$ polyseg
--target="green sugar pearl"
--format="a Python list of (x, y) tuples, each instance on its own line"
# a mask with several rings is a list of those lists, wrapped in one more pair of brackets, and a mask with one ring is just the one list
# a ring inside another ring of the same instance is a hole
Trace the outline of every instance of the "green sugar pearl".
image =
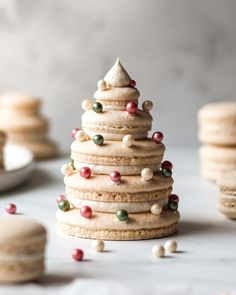
[(70, 208), (70, 204), (68, 200), (63, 200), (59, 202), (58, 205), (59, 209), (63, 211), (68, 211)]
[(102, 146), (104, 142), (104, 139), (102, 135), (98, 134), (96, 134), (95, 136), (94, 134), (93, 141), (96, 145)]
[(92, 107), (93, 111), (97, 113), (101, 113), (103, 110), (103, 105), (101, 103), (97, 102), (95, 102)]
[(171, 201), (167, 203), (167, 206), (168, 210), (172, 212), (176, 212), (178, 208), (178, 203), (176, 202)]
[(171, 170), (167, 168), (163, 168), (162, 170), (162, 174), (163, 176), (168, 178), (172, 176), (172, 171)]
[(128, 212), (125, 210), (121, 209), (119, 210), (118, 210), (116, 214), (117, 218), (121, 221), (127, 221), (128, 219)]

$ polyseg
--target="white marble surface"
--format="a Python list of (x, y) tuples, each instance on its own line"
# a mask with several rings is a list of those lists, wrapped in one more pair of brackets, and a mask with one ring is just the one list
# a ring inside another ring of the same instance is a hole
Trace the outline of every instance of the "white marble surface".
[[(175, 192), (180, 195), (180, 211), (182, 215), (179, 234), (174, 236), (179, 246), (179, 252), (162, 259), (152, 259), (151, 248), (156, 243), (164, 243), (168, 238), (158, 240), (127, 242), (106, 242), (107, 253), (94, 253), (91, 249), (91, 240), (78, 239), (60, 234), (57, 229), (55, 217), (56, 206), (55, 198), (64, 191), (62, 179), (59, 169), (65, 159), (39, 163), (37, 168), (32, 176), (31, 182), (11, 192), (1, 195), (0, 206), (0, 212), (4, 215), (4, 207), (9, 202), (16, 202), (19, 212), (27, 216), (31, 216), (43, 222), (49, 228), (49, 241), (47, 251), (47, 273), (40, 283), (15, 286), (0, 286), (0, 294), (15, 294), (17, 287), (17, 294), (62, 294), (97, 294), (102, 295), (111, 294), (115, 295), (146, 294), (219, 294), (223, 291), (231, 291), (236, 290), (235, 270), (236, 266), (236, 254), (235, 247), (236, 241), (235, 222), (225, 219), (216, 209), (217, 197), (217, 190), (215, 185), (202, 179), (198, 175), (198, 159), (196, 150), (175, 150), (167, 151), (167, 158), (174, 162)], [(70, 253), (75, 246), (84, 249), (85, 255), (85, 261), (76, 264), (71, 258)]]

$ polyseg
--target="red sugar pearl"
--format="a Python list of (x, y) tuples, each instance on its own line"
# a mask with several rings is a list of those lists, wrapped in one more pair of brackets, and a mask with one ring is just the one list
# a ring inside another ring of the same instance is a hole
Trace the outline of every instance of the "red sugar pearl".
[(113, 182), (118, 183), (119, 183), (121, 179), (121, 175), (118, 171), (114, 171), (110, 173), (110, 178)]
[(75, 135), (77, 132), (77, 131), (81, 130), (78, 128), (74, 128), (71, 132), (72, 139), (73, 137), (75, 140)]
[(169, 197), (169, 201), (172, 202), (180, 203), (179, 202), (179, 197), (175, 194), (171, 194)]
[(129, 86), (133, 88), (136, 86), (136, 81), (134, 80), (130, 80)]
[(161, 143), (163, 139), (163, 135), (162, 132), (158, 131), (156, 132), (154, 132), (152, 136), (152, 140), (156, 143)]
[(82, 167), (79, 172), (81, 177), (86, 178), (86, 179), (90, 178), (92, 173), (90, 168), (88, 167)]
[(67, 198), (63, 195), (59, 195), (61, 196), (58, 196), (56, 200), (57, 200), (57, 203), (59, 203)]
[(84, 253), (81, 249), (75, 248), (74, 250), (73, 248), (72, 255), (71, 253), (73, 259), (76, 261), (82, 261), (83, 259)]
[(15, 214), (17, 209), (16, 205), (11, 203), (6, 206), (6, 211), (10, 214)]
[(163, 161), (161, 165), (162, 169), (165, 168), (170, 169), (168, 170), (172, 170), (173, 166), (171, 162), (166, 160), (167, 161)]
[(128, 103), (127, 103), (126, 107), (126, 111), (130, 114), (135, 114), (137, 111), (137, 103), (133, 101)]
[(80, 214), (85, 218), (91, 218), (92, 214), (92, 209), (88, 206), (82, 206), (80, 209)]

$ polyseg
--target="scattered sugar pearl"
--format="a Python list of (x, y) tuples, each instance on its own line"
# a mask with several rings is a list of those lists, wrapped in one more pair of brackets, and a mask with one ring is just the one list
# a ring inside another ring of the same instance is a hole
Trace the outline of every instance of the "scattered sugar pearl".
[(176, 251), (177, 249), (177, 242), (174, 240), (169, 240), (165, 243), (164, 247), (165, 245), (165, 250), (170, 253), (172, 253)]
[(84, 100), (82, 103), (82, 109), (85, 111), (91, 110), (92, 109), (92, 105), (93, 105), (91, 100)]
[(165, 161), (163, 161), (161, 165), (162, 170), (164, 168), (168, 168), (166, 169), (172, 170), (173, 166), (171, 162), (167, 160)]
[(86, 141), (87, 137), (85, 132), (82, 130), (78, 130), (80, 131), (77, 131), (75, 135), (75, 139), (79, 141), (80, 142)]
[(161, 245), (157, 245), (159, 244), (155, 245), (152, 247), (152, 252), (155, 257), (163, 257), (165, 254), (165, 250), (163, 246)]
[(71, 176), (69, 175), (73, 174), (73, 167), (69, 164), (65, 164), (61, 167), (61, 171), (64, 176)]
[(125, 135), (122, 140), (122, 142), (125, 146), (129, 147), (133, 145), (135, 141), (134, 137), (131, 135)]
[(157, 204), (153, 204), (151, 207), (151, 213), (155, 215), (160, 215), (162, 212), (162, 206), (160, 204), (156, 203)]
[(99, 80), (97, 84), (99, 90), (103, 91), (107, 88), (106, 81), (104, 80)]
[(12, 203), (11, 203), (7, 205), (6, 208), (7, 213), (11, 214), (15, 214), (17, 209), (16, 205)]
[(149, 168), (144, 168), (143, 170), (142, 168), (141, 175), (141, 176), (144, 181), (148, 181), (152, 179), (153, 177), (153, 171)]
[(110, 173), (110, 178), (113, 182), (118, 183), (120, 183), (121, 178), (121, 174), (117, 171), (114, 171)]
[(148, 100), (147, 100), (143, 102), (142, 107), (143, 111), (148, 112), (150, 112), (152, 110), (153, 106), (153, 105), (152, 101)]
[(73, 259), (76, 261), (82, 261), (83, 259), (84, 254), (82, 250), (77, 248), (75, 249), (73, 249), (72, 254), (71, 253)]
[(93, 250), (95, 250), (97, 252), (103, 252), (105, 248), (105, 244), (104, 241), (100, 240), (95, 240), (92, 242), (92, 246)]
[(134, 88), (136, 85), (136, 81), (132, 79), (131, 78), (129, 85), (130, 87)]

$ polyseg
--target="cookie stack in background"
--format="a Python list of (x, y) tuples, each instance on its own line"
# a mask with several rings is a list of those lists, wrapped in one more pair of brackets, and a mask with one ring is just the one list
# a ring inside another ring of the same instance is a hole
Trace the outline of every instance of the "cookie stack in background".
[(0, 131), (0, 170), (4, 169), (4, 147), (6, 143), (7, 137), (5, 132), (1, 130)]
[(41, 102), (39, 98), (27, 94), (21, 93), (6, 93), (1, 96), (0, 101), (0, 129), (4, 130), (7, 134), (9, 143), (21, 144), (25, 146), (30, 149), (33, 153), (36, 159), (42, 159), (54, 157), (58, 154), (58, 148), (56, 144), (49, 139), (48, 140), (47, 134), (49, 130), (49, 124), (48, 120), (42, 117), (40, 113)]
[(199, 141), (203, 144), (200, 148), (201, 176), (211, 180), (216, 181), (221, 172), (236, 169), (236, 102), (217, 102), (215, 103), (207, 104), (200, 109), (198, 113), (199, 135)]
[(82, 117), (82, 124), (83, 130), (76, 129), (72, 132), (75, 139), (71, 146), (71, 152), (72, 164), (65, 164), (62, 168), (62, 172), (65, 176), (64, 181), (66, 188), (67, 198), (58, 203), (59, 208), (57, 215), (59, 227), (64, 233), (85, 238), (112, 240), (135, 240), (155, 238), (169, 235), (177, 231), (179, 218), (178, 207), (178, 196), (171, 193), (173, 182), (171, 175), (172, 164), (168, 161), (162, 161), (166, 147), (162, 144), (163, 134), (159, 131), (154, 132), (151, 138), (148, 138), (148, 133), (152, 127), (152, 117), (150, 113), (152, 106), (152, 101), (143, 101), (142, 109), (138, 109), (138, 100), (140, 95), (135, 82), (130, 77), (118, 60), (105, 77), (98, 82), (98, 90), (94, 93), (95, 103), (87, 100), (81, 104), (85, 112)]
[(219, 211), (229, 218), (234, 219), (236, 219), (236, 170), (232, 170), (234, 171), (228, 171), (222, 172), (217, 181), (218, 188), (219, 194), (218, 205)]

